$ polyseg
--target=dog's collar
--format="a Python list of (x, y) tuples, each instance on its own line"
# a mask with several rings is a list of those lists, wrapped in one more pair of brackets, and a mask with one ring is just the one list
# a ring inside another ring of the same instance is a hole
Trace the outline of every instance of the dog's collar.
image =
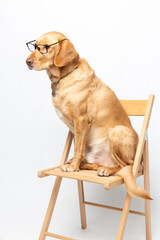
[(70, 72), (61, 78), (57, 81), (53, 83), (52, 84), (53, 88), (52, 92), (52, 96), (55, 97), (56, 93), (56, 88), (60, 81), (60, 80), (64, 78), (70, 74), (76, 69), (79, 67), (77, 66), (73, 69), (74, 70)]
[(57, 86), (59, 83), (61, 79), (60, 79), (56, 82), (52, 83), (53, 88), (52, 91), (52, 95), (54, 98), (56, 94), (56, 90), (55, 92)]

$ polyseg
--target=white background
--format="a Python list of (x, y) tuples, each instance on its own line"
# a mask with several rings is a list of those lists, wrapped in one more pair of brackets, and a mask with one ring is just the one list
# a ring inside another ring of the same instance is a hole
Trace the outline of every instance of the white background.
[[(40, 1), (1, 0), (0, 7), (0, 106), (0, 214), (0, 240), (34, 240), (38, 238), (51, 192), (54, 177), (39, 179), (37, 175), (38, 170), (54, 166), (59, 163), (68, 129), (58, 118), (51, 103), (51, 95), (50, 82), (46, 73), (27, 70), (25, 60), (29, 54), (25, 43), (37, 38), (42, 34), (49, 31), (59, 31), (63, 33), (72, 41), (80, 55), (86, 58), (99, 77), (114, 90), (120, 99), (147, 99), (150, 93), (156, 96), (149, 129), (149, 137), (151, 189), (151, 195), (155, 200), (151, 202), (152, 218), (152, 232), (153, 240), (160, 240), (159, 222), (160, 210), (159, 200), (160, 196), (159, 185), (160, 181), (159, 144), (160, 98), (159, 94), (160, 86), (160, 1), (156, 0), (145, 1), (141, 0), (85, 1), (66, 0), (61, 1), (57, 0)], [(54, 214), (54, 218), (49, 231), (85, 240), (109, 239), (115, 240), (121, 213), (119, 212), (86, 206), (88, 226), (87, 230), (81, 230), (79, 212), (77, 186), (76, 181), (64, 179)], [(85, 189), (86, 199), (122, 207), (126, 191), (124, 186), (110, 192), (104, 191), (102, 186), (85, 183)], [(144, 217), (129, 214), (124, 240), (140, 240), (145, 239)], [(131, 209), (143, 210), (143, 200), (133, 199)], [(143, 187), (142, 177), (136, 182)], [(134, 121), (138, 130), (138, 121)]]

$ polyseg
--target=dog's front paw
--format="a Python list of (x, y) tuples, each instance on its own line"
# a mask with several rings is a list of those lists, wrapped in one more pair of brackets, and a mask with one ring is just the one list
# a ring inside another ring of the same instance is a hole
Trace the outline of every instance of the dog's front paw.
[(97, 175), (103, 177), (107, 177), (111, 175), (111, 173), (109, 169), (104, 167), (99, 167), (97, 173)]
[(61, 170), (65, 172), (70, 172), (79, 171), (79, 168), (76, 163), (75, 165), (72, 158), (71, 160), (62, 166), (61, 165)]

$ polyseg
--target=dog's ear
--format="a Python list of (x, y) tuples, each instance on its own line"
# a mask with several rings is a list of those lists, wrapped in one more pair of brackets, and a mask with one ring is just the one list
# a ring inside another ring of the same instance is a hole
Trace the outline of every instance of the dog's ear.
[(54, 62), (55, 66), (60, 67), (66, 66), (67, 65), (72, 61), (79, 56), (72, 43), (68, 40), (64, 40), (64, 41), (59, 42), (59, 50), (57, 54), (55, 55)]

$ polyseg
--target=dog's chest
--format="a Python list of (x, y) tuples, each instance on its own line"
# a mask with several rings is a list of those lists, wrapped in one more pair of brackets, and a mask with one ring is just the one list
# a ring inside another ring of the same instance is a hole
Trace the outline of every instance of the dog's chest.
[[(54, 106), (56, 112), (58, 116), (69, 128), (73, 133), (73, 129), (74, 118), (78, 119), (82, 114), (84, 112), (83, 108), (85, 108), (84, 103), (86, 103), (86, 100), (88, 95), (88, 91), (85, 87), (86, 83), (77, 82), (77, 83), (70, 86), (62, 89), (61, 87), (56, 91), (55, 92), (55, 96), (52, 97), (52, 102)], [(83, 102), (83, 106), (82, 104)]]
[(63, 121), (63, 117), (64, 117), (62, 113), (59, 109), (55, 108), (55, 110), (59, 118)]
[(74, 133), (73, 122), (69, 116), (68, 112), (68, 108), (61, 104), (59, 103), (58, 105), (57, 101), (53, 101), (55, 100), (52, 101), (57, 115), (69, 128), (72, 133)]
[(56, 113), (61, 120), (66, 124), (67, 124), (67, 120), (69, 119), (66, 119), (66, 118), (60, 109), (59, 109), (55, 107), (55, 109)]

